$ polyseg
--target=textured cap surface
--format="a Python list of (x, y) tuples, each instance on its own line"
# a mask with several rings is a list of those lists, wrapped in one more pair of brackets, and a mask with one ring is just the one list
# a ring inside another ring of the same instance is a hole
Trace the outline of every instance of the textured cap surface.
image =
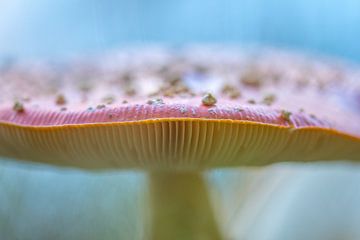
[(197, 49), (178, 51), (152, 49), (115, 53), (91, 59), (82, 59), (61, 64), (37, 63), (14, 63), (0, 69), (0, 155), (16, 158), (60, 165), (87, 168), (155, 168), (190, 169), (235, 166), (260, 165), (283, 161), (360, 160), (360, 84), (356, 80), (360, 75), (359, 70), (337, 63), (279, 51), (265, 51), (260, 54), (228, 49)]

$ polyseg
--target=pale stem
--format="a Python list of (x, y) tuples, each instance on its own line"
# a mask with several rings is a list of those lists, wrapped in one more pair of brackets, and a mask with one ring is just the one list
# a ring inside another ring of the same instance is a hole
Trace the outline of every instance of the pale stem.
[(150, 208), (150, 239), (155, 240), (203, 240), (218, 240), (223, 239), (220, 233), (213, 211), (208, 194), (206, 184), (201, 173), (193, 172), (151, 172), (149, 178)]

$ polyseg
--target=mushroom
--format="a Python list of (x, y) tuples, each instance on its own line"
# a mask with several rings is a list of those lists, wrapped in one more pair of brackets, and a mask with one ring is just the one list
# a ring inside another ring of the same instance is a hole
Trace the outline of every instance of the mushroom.
[[(214, 215), (202, 175), (208, 169), (265, 165), (282, 162), (304, 162), (344, 160), (360, 161), (360, 113), (358, 95), (360, 88), (354, 79), (360, 71), (343, 65), (279, 51), (266, 51), (261, 54), (254, 55), (232, 50), (191, 49), (183, 52), (152, 51), (137, 53), (121, 53), (89, 61), (70, 63), (61, 73), (48, 63), (34, 65), (18, 63), (0, 74), (0, 156), (16, 159), (91, 170), (133, 169), (147, 172), (149, 176), (150, 230), (150, 239), (223, 239), (225, 235), (219, 228)], [(85, 92), (80, 86), (84, 82), (89, 86)], [(28, 101), (21, 100), (28, 95)]]

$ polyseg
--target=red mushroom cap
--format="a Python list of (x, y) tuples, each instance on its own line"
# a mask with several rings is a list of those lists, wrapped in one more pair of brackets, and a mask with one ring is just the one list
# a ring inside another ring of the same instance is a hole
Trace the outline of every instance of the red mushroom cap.
[(265, 51), (256, 54), (232, 49), (190, 49), (177, 52), (160, 49), (124, 52), (87, 60), (79, 60), (60, 65), (45, 63), (17, 63), (2, 70), (0, 76), (0, 155), (10, 157), (53, 164), (86, 168), (192, 169), (235, 166), (260, 165), (285, 161), (360, 160), (360, 85), (356, 80), (360, 75), (360, 70), (333, 61), (319, 60), (306, 56), (278, 51)]

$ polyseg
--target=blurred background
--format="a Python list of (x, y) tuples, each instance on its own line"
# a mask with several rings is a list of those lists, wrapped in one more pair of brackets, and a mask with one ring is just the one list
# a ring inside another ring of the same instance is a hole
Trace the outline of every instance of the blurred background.
[(64, 0), (60, 1), (40, 0), (0, 0), (0, 34), (1, 38), (0, 51), (1, 55), (36, 56), (54, 56), (101, 51), (107, 49), (123, 47), (130, 45), (155, 43), (157, 44), (178, 45), (193, 43), (260, 44), (301, 49), (339, 56), (356, 60), (360, 60), (360, 48), (358, 41), (360, 34), (360, 2), (356, 0), (295, 0), (291, 1), (281, 0), (199, 0), (195, 1), (187, 0), (174, 1), (160, 0), (87, 0)]
[[(0, 59), (32, 58), (55, 59), (78, 55), (95, 54), (131, 46), (162, 45), (174, 47), (192, 44), (215, 44), (250, 46), (272, 46), (292, 49), (339, 58), (356, 63), (360, 62), (360, 1), (354, 0), (200, 0), (180, 0), (176, 1), (162, 0), (31, 0), (0, 0)], [(213, 201), (223, 229), (231, 239), (279, 240), (284, 239), (337, 239), (346, 240), (360, 239), (360, 206), (360, 166), (345, 163), (302, 165), (283, 164), (261, 169), (244, 169), (215, 171), (207, 174)], [(146, 189), (146, 178), (142, 173), (126, 172), (95, 173), (36, 165), (16, 163), (4, 158), (0, 162), (0, 240), (23, 239), (146, 239), (146, 231), (142, 226), (144, 193)]]

